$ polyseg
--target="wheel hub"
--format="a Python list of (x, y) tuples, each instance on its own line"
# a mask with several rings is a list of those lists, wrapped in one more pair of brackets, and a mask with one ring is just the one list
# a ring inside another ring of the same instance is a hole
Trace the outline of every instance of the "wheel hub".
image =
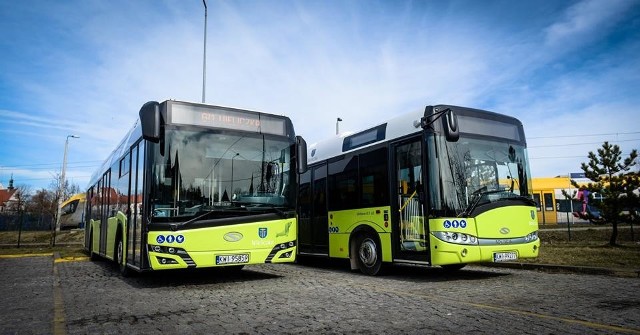
[(377, 253), (376, 244), (370, 238), (366, 238), (361, 244), (359, 252), (359, 257), (363, 264), (367, 266), (372, 266), (376, 263), (377, 259)]

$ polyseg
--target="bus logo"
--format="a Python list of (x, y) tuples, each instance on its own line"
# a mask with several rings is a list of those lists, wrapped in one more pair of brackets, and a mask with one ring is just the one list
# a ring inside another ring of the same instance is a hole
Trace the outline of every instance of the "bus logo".
[(228, 232), (230, 233), (226, 233), (223, 237), (223, 239), (229, 242), (236, 242), (242, 239), (243, 237), (243, 235), (241, 233), (237, 232)]
[(504, 227), (499, 230), (501, 234), (508, 234), (510, 233), (510, 229), (506, 228), (508, 227)]
[(267, 234), (267, 228), (259, 228), (258, 231), (258, 236), (261, 238), (266, 238)]

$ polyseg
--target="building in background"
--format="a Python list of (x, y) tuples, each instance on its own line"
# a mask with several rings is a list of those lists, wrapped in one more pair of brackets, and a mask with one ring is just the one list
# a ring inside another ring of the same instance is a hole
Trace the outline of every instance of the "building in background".
[(15, 206), (12, 205), (18, 202), (17, 195), (17, 189), (13, 185), (13, 178), (11, 178), (9, 182), (9, 188), (5, 188), (0, 182), (0, 213), (3, 213), (12, 210)]
[[(578, 197), (578, 189), (571, 185), (570, 179), (575, 180), (579, 186), (585, 185), (589, 182), (588, 180), (572, 174), (573, 179), (568, 176), (561, 176), (545, 178), (533, 178), (533, 189), (534, 199), (537, 204), (538, 221), (540, 225), (550, 225), (572, 223), (589, 223), (589, 219), (583, 219), (584, 215), (578, 215), (582, 211), (583, 205), (582, 201)], [(596, 205), (601, 201), (601, 196), (597, 193), (593, 193), (587, 211), (591, 213), (595, 218), (599, 217), (599, 212)], [(571, 201), (563, 194), (563, 190), (572, 197)]]

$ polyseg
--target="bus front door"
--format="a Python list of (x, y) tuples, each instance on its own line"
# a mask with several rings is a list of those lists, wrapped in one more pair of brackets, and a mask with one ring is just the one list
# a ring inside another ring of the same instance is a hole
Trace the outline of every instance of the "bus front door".
[(423, 200), (422, 159), (421, 140), (417, 138), (396, 144), (393, 152), (393, 162), (395, 174), (396, 203), (392, 211), (394, 219), (395, 259), (400, 260), (405, 259), (414, 262), (429, 262), (428, 234), (424, 221)]

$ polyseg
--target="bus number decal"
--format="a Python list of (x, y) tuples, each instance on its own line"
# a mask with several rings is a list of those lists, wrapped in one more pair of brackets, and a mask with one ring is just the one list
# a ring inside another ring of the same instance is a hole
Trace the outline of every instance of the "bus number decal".
[(339, 231), (339, 227), (329, 227), (329, 233), (338, 233)]

